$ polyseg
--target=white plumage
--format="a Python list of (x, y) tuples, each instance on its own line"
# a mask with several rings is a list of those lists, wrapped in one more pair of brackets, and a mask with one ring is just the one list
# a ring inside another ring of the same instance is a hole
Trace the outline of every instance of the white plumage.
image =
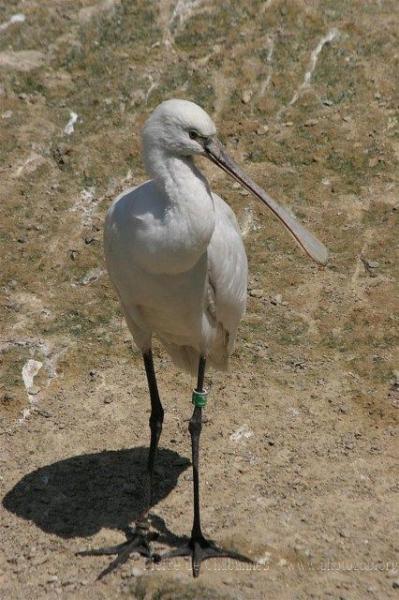
[[(108, 271), (119, 296), (130, 331), (143, 356), (151, 403), (150, 429), (151, 435), (147, 466), (146, 509), (137, 520), (133, 534), (121, 545), (82, 552), (86, 555), (117, 554), (117, 558), (101, 573), (102, 577), (127, 560), (129, 555), (137, 552), (155, 561), (178, 556), (192, 556), (193, 576), (199, 576), (201, 562), (209, 558), (226, 557), (248, 562), (248, 558), (234, 551), (219, 548), (202, 534), (200, 519), (199, 486), (199, 440), (202, 424), (202, 409), (206, 403), (204, 384), (205, 366), (207, 362), (217, 368), (224, 369), (232, 352), (239, 322), (245, 310), (247, 279), (247, 259), (234, 213), (220, 197), (211, 192), (208, 183), (193, 161), (195, 155), (204, 155), (234, 177), (269, 207), (311, 257), (323, 265), (327, 259), (327, 252), (324, 246), (298, 223), (294, 217), (272, 199), (247, 176), (227, 154), (216, 136), (216, 128), (209, 116), (198, 105), (182, 100), (170, 100), (161, 104), (148, 119), (143, 130), (143, 152), (146, 168), (152, 179), (137, 187), (126, 191), (115, 200), (108, 213), (105, 228), (105, 252)], [(195, 406), (189, 425), (192, 444), (194, 515), (191, 538), (161, 556), (154, 554), (150, 544), (152, 537), (148, 532), (150, 507), (154, 500), (153, 478), (155, 457), (162, 428), (164, 413), (158, 390), (151, 348), (152, 334), (157, 335), (177, 365), (199, 377), (191, 400)]]
[(193, 103), (181, 100), (171, 100), (161, 104), (147, 122), (143, 134), (143, 147), (145, 164), (153, 179), (120, 195), (114, 202), (108, 213), (105, 228), (105, 252), (108, 271), (119, 296), (128, 325), (136, 344), (143, 353), (150, 349), (153, 332), (157, 335), (176, 364), (193, 374), (197, 372), (200, 355), (206, 355), (210, 364), (217, 368), (226, 369), (229, 354), (233, 351), (238, 324), (245, 310), (247, 281), (247, 259), (236, 218), (229, 206), (218, 196), (211, 191), (205, 178), (195, 165), (189, 153), (201, 155), (200, 144), (189, 137), (188, 132), (195, 131), (206, 139), (216, 133), (215, 126), (207, 114)]

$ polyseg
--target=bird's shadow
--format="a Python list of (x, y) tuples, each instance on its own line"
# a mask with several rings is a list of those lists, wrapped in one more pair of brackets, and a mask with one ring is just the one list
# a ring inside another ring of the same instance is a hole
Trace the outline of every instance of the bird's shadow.
[[(75, 456), (40, 468), (24, 476), (6, 495), (3, 500), (4, 508), (24, 519), (32, 521), (44, 531), (65, 538), (92, 536), (103, 528), (110, 528), (125, 531), (144, 509), (145, 491), (145, 474), (148, 449), (142, 446), (131, 449), (111, 451)], [(156, 482), (153, 497), (153, 506), (168, 495), (175, 487), (179, 476), (190, 464), (189, 460), (173, 451), (160, 448), (157, 455)], [(160, 531), (167, 532), (162, 519), (155, 517), (153, 523)], [(170, 533), (172, 545), (176, 536)]]

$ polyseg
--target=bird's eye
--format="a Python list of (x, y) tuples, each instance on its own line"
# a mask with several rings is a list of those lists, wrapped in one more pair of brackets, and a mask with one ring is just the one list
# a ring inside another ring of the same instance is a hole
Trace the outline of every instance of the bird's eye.
[(199, 134), (194, 130), (190, 130), (189, 133), (189, 137), (194, 140), (198, 139), (199, 138)]

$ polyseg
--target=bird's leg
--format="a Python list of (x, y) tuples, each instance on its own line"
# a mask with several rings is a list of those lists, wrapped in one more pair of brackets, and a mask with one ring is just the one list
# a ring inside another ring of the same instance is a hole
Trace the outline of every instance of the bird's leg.
[(149, 421), (151, 434), (149, 451), (147, 463), (145, 489), (145, 509), (138, 518), (133, 529), (126, 527), (127, 540), (119, 545), (78, 552), (79, 555), (111, 555), (116, 554), (116, 558), (110, 563), (106, 569), (101, 572), (98, 578), (100, 579), (115, 569), (120, 565), (126, 562), (131, 554), (136, 553), (149, 558), (153, 555), (150, 546), (150, 542), (157, 538), (157, 534), (150, 533), (149, 510), (152, 505), (154, 500), (153, 485), (154, 464), (159, 440), (161, 434), (164, 415), (164, 411), (159, 396), (153, 362), (152, 352), (151, 349), (142, 355), (143, 357), (150, 395), (151, 405), (151, 413)]
[(146, 492), (147, 496), (146, 509), (138, 521), (148, 520), (149, 507), (153, 505), (154, 495), (153, 484), (154, 464), (163, 423), (164, 415), (164, 411), (159, 396), (151, 349), (148, 352), (143, 354), (144, 363), (147, 377), (151, 403), (151, 413), (149, 421), (150, 431), (151, 432), (150, 445), (147, 464), (147, 487)]
[[(192, 452), (193, 478), (194, 512), (192, 534), (192, 538), (204, 538), (201, 531), (200, 514), (199, 478), (199, 446), (200, 436), (202, 429), (202, 407), (199, 403), (194, 405), (194, 411), (189, 423), (189, 431), (191, 436)], [(205, 358), (201, 356), (199, 365), (197, 385), (195, 392), (199, 394), (206, 394), (204, 388)], [(206, 396), (203, 397), (206, 403)]]
[(193, 481), (194, 511), (193, 525), (190, 539), (186, 542), (174, 549), (162, 555), (154, 555), (153, 559), (158, 562), (168, 558), (180, 556), (191, 556), (193, 576), (198, 578), (201, 562), (210, 558), (230, 558), (244, 562), (251, 563), (251, 559), (233, 551), (220, 548), (212, 541), (205, 538), (201, 530), (200, 511), (199, 468), (199, 443), (202, 426), (202, 409), (206, 404), (206, 397), (207, 393), (203, 388), (206, 361), (205, 357), (201, 357), (199, 364), (197, 386), (193, 393), (193, 398), (194, 410), (189, 423), (189, 431), (191, 436), (192, 448)]

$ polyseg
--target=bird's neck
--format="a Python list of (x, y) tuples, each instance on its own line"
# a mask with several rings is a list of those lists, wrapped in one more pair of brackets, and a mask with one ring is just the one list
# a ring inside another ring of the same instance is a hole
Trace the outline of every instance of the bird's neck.
[(153, 149), (152, 152), (146, 153), (145, 160), (147, 171), (152, 176), (157, 187), (161, 190), (167, 204), (166, 211), (191, 233), (191, 244), (207, 247), (215, 226), (215, 209), (212, 194), (206, 178), (196, 166), (192, 158), (171, 155), (163, 152), (158, 149)]
[(186, 157), (169, 154), (157, 148), (154, 148), (147, 152), (144, 158), (147, 172), (152, 176), (158, 187), (165, 191), (171, 203), (180, 205), (183, 203), (192, 201), (196, 194), (212, 197), (208, 183), (204, 176), (194, 163), (192, 157)]

